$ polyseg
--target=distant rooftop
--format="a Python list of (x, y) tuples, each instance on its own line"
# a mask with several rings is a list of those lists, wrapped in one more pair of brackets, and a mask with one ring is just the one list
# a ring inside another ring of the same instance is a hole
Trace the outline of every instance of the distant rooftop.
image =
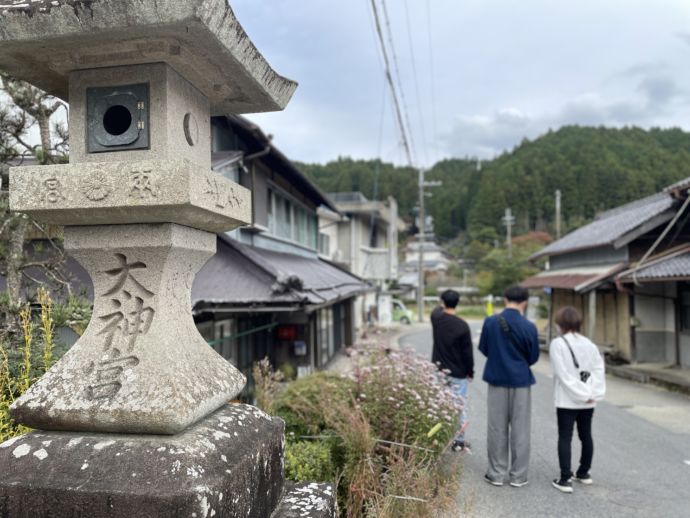
[(358, 191), (353, 192), (337, 192), (327, 193), (327, 196), (333, 201), (337, 203), (339, 202), (356, 203), (366, 203), (370, 201), (364, 195), (364, 194)]

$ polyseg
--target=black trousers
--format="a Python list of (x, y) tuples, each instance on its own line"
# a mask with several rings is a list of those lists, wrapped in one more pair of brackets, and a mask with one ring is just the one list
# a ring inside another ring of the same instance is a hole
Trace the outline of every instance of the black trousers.
[(573, 409), (557, 408), (558, 434), (558, 454), (561, 473), (561, 478), (566, 480), (573, 476), (571, 468), (571, 447), (573, 431), (576, 422), (577, 426), (578, 436), (582, 444), (582, 449), (579, 466), (576, 475), (583, 476), (588, 474), (591, 467), (594, 449), (591, 431), (591, 426), (594, 409)]

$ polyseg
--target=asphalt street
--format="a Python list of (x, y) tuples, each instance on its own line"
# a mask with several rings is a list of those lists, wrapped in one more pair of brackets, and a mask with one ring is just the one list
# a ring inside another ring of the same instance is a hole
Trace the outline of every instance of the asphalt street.
[[(475, 517), (637, 517), (690, 518), (690, 398), (652, 386), (643, 385), (607, 376), (607, 399), (596, 407), (593, 425), (595, 448), (594, 462), (591, 472), (594, 484), (588, 487), (574, 483), (574, 494), (562, 494), (551, 486), (551, 480), (558, 475), (556, 415), (552, 397), (552, 382), (548, 355), (543, 353), (539, 362), (533, 369), (537, 382), (532, 391), (532, 440), (529, 485), (523, 488), (495, 487), (483, 481), (486, 465), (486, 383), (480, 380), (485, 360), (476, 348), (482, 323), (472, 321), (470, 325), (475, 345), (476, 377), (469, 390), (469, 423), (466, 436), (472, 447), (472, 454), (461, 453), (464, 457), (458, 500), (464, 515)], [(431, 332), (428, 328), (402, 337), (399, 345), (414, 348), (420, 355), (431, 358)], [(573, 463), (575, 468), (580, 453), (579, 442), (575, 435), (573, 443)]]

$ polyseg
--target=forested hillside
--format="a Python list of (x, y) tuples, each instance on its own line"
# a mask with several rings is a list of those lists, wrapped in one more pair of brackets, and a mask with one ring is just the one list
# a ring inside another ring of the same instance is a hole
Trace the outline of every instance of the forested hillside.
[[(483, 161), (479, 171), (475, 159), (446, 159), (435, 164), (427, 174), (428, 180), (441, 180), (444, 187), (428, 189), (434, 196), (428, 200), (429, 211), (434, 216), (437, 234), (442, 238), (452, 238), (467, 230), (473, 237), (488, 241), (503, 233), (501, 218), (506, 207), (510, 207), (516, 217), (516, 235), (531, 230), (552, 230), (554, 221), (555, 189), (562, 190), (563, 230), (573, 228), (592, 218), (600, 211), (657, 191), (665, 186), (690, 175), (690, 134), (678, 129), (600, 128), (569, 126), (548, 133), (532, 141), (526, 140), (510, 152), (505, 153), (491, 161)], [(402, 216), (410, 216), (416, 203), (417, 191), (417, 173), (412, 170), (374, 161), (364, 161), (341, 158), (324, 165), (301, 165), (306, 173), (325, 191), (361, 191), (369, 198), (382, 198), (390, 194), (399, 200)]]

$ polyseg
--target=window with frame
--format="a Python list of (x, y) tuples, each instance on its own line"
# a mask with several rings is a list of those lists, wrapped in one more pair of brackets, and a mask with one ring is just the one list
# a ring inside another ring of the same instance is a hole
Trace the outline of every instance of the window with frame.
[(276, 204), (277, 228), (276, 234), (277, 236), (289, 239), (293, 239), (292, 230), (292, 207), (290, 202), (285, 198), (275, 194)]
[(324, 255), (330, 255), (330, 235), (324, 233), (320, 233), (318, 237), (319, 237), (319, 252)]
[(298, 243), (307, 245), (307, 214), (305, 210), (301, 207), (295, 207), (295, 212), (296, 216), (295, 221), (295, 239)]
[(318, 248), (319, 241), (318, 228), (318, 219), (310, 210), (289, 199), (273, 189), (269, 189), (268, 202), (268, 230), (275, 236), (290, 240), (315, 250)]

